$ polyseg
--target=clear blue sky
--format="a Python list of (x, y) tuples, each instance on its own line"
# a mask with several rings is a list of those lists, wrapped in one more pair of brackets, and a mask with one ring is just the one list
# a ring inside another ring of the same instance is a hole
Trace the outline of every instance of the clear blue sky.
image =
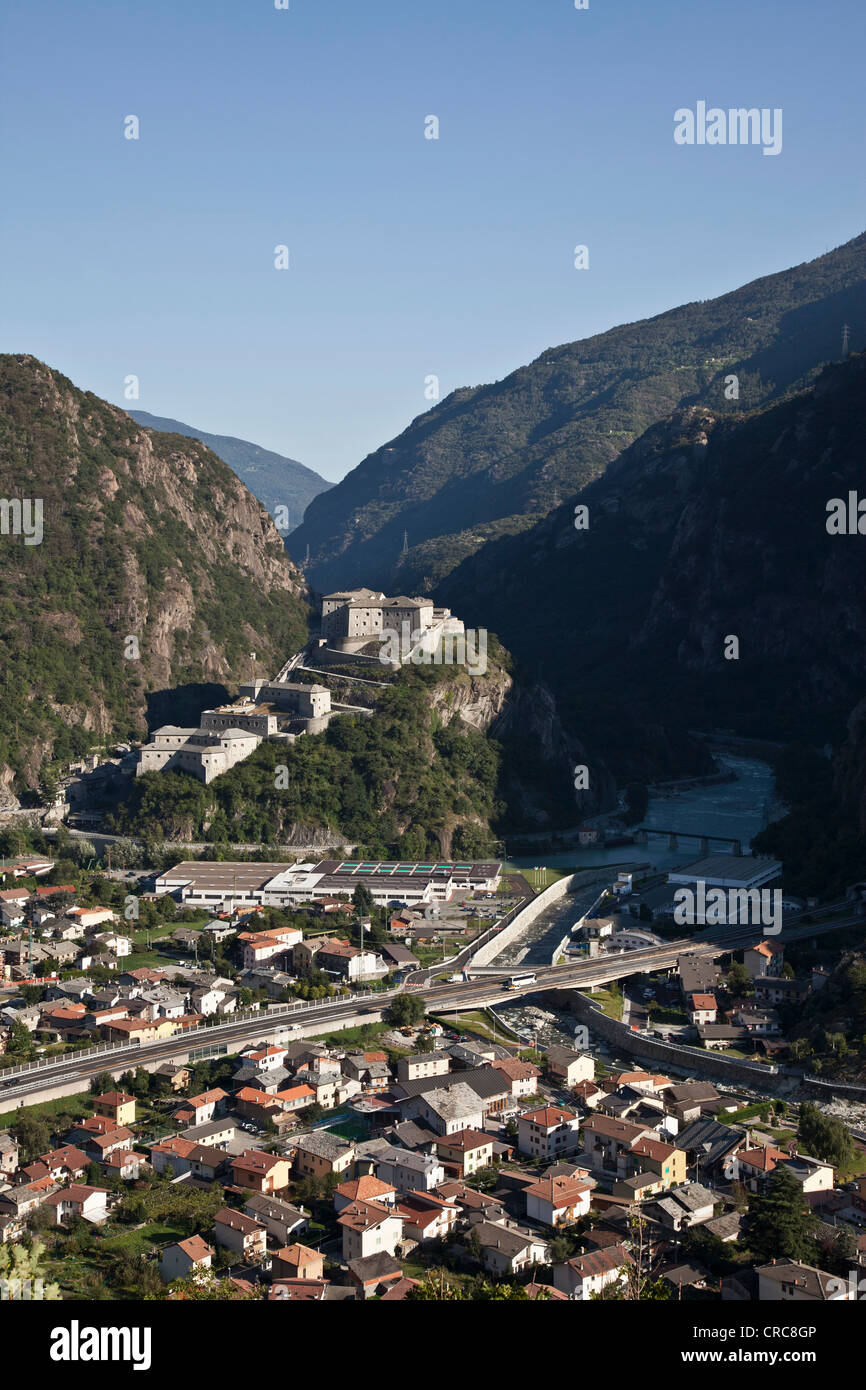
[[(140, 377), (139, 408), (276, 448), (335, 480), (427, 408), (423, 378), (438, 374), (442, 391), (498, 379), (550, 346), (720, 292), (823, 252), (864, 230), (863, 0), (590, 0), (589, 11), (575, 11), (572, 0), (291, 0), (288, 12), (266, 0), (41, 0), (7, 9), (0, 34), (3, 193), (0, 351), (29, 351), (107, 399), (122, 405), (124, 376)], [(702, 100), (717, 106), (783, 107), (783, 151), (774, 159), (751, 147), (678, 147), (673, 140), (673, 112)], [(574, 270), (571, 249), (589, 245), (590, 270)], [(290, 246), (291, 269), (273, 269), (274, 246)], [(124, 116), (140, 117), (140, 141), (123, 139)], [(440, 140), (423, 138), (428, 114), (440, 118)]]

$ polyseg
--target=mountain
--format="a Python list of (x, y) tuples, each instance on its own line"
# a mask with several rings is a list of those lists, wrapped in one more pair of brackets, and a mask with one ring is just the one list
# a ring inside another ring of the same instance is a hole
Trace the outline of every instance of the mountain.
[[(0, 787), (19, 792), (36, 784), (42, 763), (79, 756), (95, 739), (142, 736), (149, 711), (155, 718), (189, 717), (180, 686), (209, 682), (208, 692), (249, 677), (253, 651), (257, 673), (272, 674), (305, 636), (307, 613), (305, 588), (268, 514), (227, 465), (199, 441), (151, 431), (29, 355), (1, 355), (0, 360), (0, 492), (3, 498), (0, 543), (0, 610), (5, 647), (0, 677)], [(19, 500), (28, 530), (15, 525)]]
[[(739, 416), (810, 382), (823, 363), (839, 358), (843, 323), (852, 325), (851, 348), (866, 346), (866, 233), (812, 262), (760, 279), (716, 299), (683, 305), (658, 316), (552, 349), (498, 383), (456, 391), (356, 467), (342, 481), (312, 501), (290, 547), (294, 555), (312, 552), (305, 573), (321, 591), (360, 584), (411, 594), (433, 586), (487, 543), (531, 527), (562, 500), (590, 482), (653, 424), (679, 408), (700, 404), (718, 414)], [(738, 399), (726, 399), (726, 377), (738, 377)]]
[(548, 682), (566, 727), (607, 762), (619, 780), (690, 770), (689, 730), (723, 729), (772, 740), (841, 743), (849, 714), (866, 690), (866, 535), (828, 533), (828, 503), (863, 488), (862, 454), (866, 428), (866, 353), (826, 368), (807, 390), (740, 419), (691, 405), (652, 427), (597, 479), (527, 532), (491, 544), (453, 571), (435, 593), (470, 624), (488, 626), (527, 668)]
[(198, 439), (229, 466), (273, 516), (278, 506), (288, 507), (289, 525), (280, 529), (286, 535), (299, 525), (305, 510), (314, 497), (331, 488), (332, 484), (296, 460), (283, 456), (241, 439), (209, 433), (172, 419), (154, 416), (144, 411), (135, 410), (127, 412), (137, 423), (150, 429)]
[[(381, 690), (368, 688), (364, 695), (375, 710), (374, 718), (345, 714), (316, 737), (299, 739), (292, 745), (265, 742), (245, 761), (205, 786), (183, 773), (149, 773), (134, 779), (123, 802), (106, 821), (106, 827), (118, 833), (230, 843), (258, 842), (284, 846), (340, 846), (345, 842), (356, 844), (362, 857), (410, 859), (488, 857), (497, 852), (497, 838), (512, 831), (545, 830), (568, 824), (615, 793), (599, 773), (592, 793), (573, 791), (572, 769), (584, 750), (563, 736), (549, 692), (516, 681), (508, 653), (492, 643), (486, 673), (472, 675), (458, 666), (406, 666)], [(280, 765), (287, 771), (283, 780), (275, 775)]]

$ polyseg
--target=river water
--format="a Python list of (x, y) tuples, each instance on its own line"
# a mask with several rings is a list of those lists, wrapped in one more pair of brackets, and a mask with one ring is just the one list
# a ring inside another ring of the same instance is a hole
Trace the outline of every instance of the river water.
[[(769, 765), (763, 761), (724, 754), (717, 757), (720, 770), (733, 772), (734, 781), (682, 789), (651, 790), (644, 826), (729, 837), (741, 840), (743, 852), (747, 854), (752, 837), (784, 810), (774, 800), (773, 773)], [(532, 855), (510, 861), (524, 870), (539, 866), (584, 868), (633, 862), (648, 863), (657, 868), (687, 863), (700, 857), (700, 845), (694, 840), (686, 841), (676, 850), (669, 849), (667, 836), (650, 836), (646, 845), (573, 848), (551, 854), (540, 848)], [(709, 853), (728, 852), (728, 847), (710, 842)]]
[[(647, 827), (740, 839), (743, 853), (748, 853), (751, 839), (770, 821), (785, 811), (775, 800), (772, 769), (764, 761), (728, 755), (718, 755), (719, 770), (733, 772), (732, 781), (688, 788), (652, 791), (643, 824)], [(627, 845), (602, 849), (590, 846), (548, 855), (541, 847), (534, 855), (512, 860), (532, 880), (532, 868), (539, 866), (582, 869), (605, 865), (648, 864), (659, 869), (687, 863), (701, 857), (700, 844), (693, 840), (683, 842), (678, 850), (669, 849), (667, 834), (661, 834), (642, 845)], [(603, 883), (614, 875), (601, 872), (598, 884), (550, 908), (533, 923), (524, 937), (502, 953), (495, 964), (549, 964), (555, 947), (594, 899)], [(534, 1038), (542, 1049), (555, 1042), (571, 1044), (574, 1022), (570, 1015), (541, 1011), (518, 1005), (512, 1008), (505, 1005), (496, 1012), (528, 1041)], [(710, 843), (709, 853), (727, 852), (729, 847)]]

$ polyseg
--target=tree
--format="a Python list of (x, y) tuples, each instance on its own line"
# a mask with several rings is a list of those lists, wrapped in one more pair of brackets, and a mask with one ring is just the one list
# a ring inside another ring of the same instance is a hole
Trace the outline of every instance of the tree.
[(753, 982), (745, 965), (740, 962), (735, 962), (731, 965), (728, 975), (728, 986), (732, 994), (740, 996), (753, 992), (754, 988)]
[(416, 995), (404, 993), (394, 999), (387, 1012), (388, 1021), (397, 1026), (406, 1026), (420, 1022), (425, 1016), (424, 1000)]
[(354, 891), (352, 898), (352, 902), (358, 916), (363, 917), (370, 916), (375, 907), (374, 897), (365, 883), (359, 883)]
[(645, 817), (649, 802), (649, 793), (645, 784), (633, 782), (627, 785), (625, 791), (626, 810), (623, 819), (627, 825), (639, 824)]
[(855, 1150), (851, 1135), (844, 1123), (822, 1113), (814, 1103), (806, 1102), (800, 1106), (798, 1137), (806, 1152), (837, 1167), (847, 1167), (853, 1159)]
[(813, 1262), (816, 1255), (814, 1235), (817, 1220), (808, 1208), (800, 1185), (788, 1168), (779, 1164), (772, 1174), (766, 1192), (754, 1195), (749, 1203), (748, 1224), (748, 1243), (751, 1250), (760, 1261), (766, 1262), (776, 1258)]
[(27, 1245), (20, 1243), (12, 1244), (0, 1243), (0, 1279), (6, 1280), (8, 1297), (14, 1301), (33, 1299), (36, 1294), (32, 1284), (36, 1281), (42, 1281), (42, 1287), (37, 1294), (41, 1300), (60, 1301), (61, 1293), (57, 1284), (45, 1281), (44, 1259), (45, 1247), (44, 1242), (34, 1239)]
[(51, 1133), (45, 1120), (39, 1117), (24, 1116), (10, 1125), (10, 1130), (19, 1144), (22, 1158), (25, 1165), (30, 1163), (51, 1148)]
[(114, 1078), (110, 1072), (106, 1071), (99, 1073), (92, 1078), (89, 1084), (89, 1090), (92, 1095), (100, 1095), (115, 1089), (115, 1083)]

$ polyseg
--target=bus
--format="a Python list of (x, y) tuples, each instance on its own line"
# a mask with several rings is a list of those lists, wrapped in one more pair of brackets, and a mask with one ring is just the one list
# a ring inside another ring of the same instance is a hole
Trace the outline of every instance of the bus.
[(513, 991), (536, 983), (536, 976), (535, 972), (523, 972), (510, 975), (504, 985), (507, 990)]

